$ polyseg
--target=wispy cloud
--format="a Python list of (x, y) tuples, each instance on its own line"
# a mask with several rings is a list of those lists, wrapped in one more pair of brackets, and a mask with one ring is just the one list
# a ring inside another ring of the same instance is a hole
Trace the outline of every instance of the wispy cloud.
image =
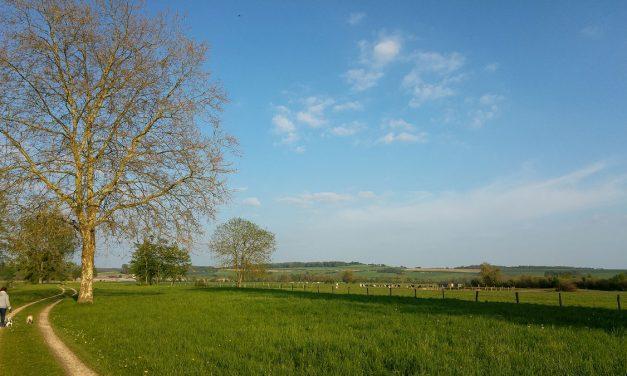
[(497, 224), (506, 221), (520, 221), (583, 210), (611, 204), (618, 201), (625, 201), (627, 197), (627, 180), (626, 176), (603, 177), (602, 172), (607, 168), (603, 163), (591, 165), (561, 176), (536, 181), (516, 182), (501, 181), (467, 192), (432, 194), (417, 202), (371, 206), (358, 209), (347, 209), (341, 212), (341, 218), (353, 221), (372, 222), (405, 222), (414, 224), (452, 222), (467, 225), (473, 224), (478, 225), (489, 223)]
[(357, 44), (360, 52), (358, 63), (363, 67), (349, 69), (343, 76), (354, 91), (363, 91), (375, 86), (380, 79), (384, 76), (384, 68), (400, 58), (403, 45), (403, 37), (399, 34), (389, 34), (381, 32), (376, 39), (372, 41), (362, 40)]
[(362, 123), (358, 122), (354, 122), (346, 124), (334, 127), (330, 130), (330, 133), (335, 136), (343, 137), (352, 136), (362, 131), (365, 127)]
[(312, 96), (304, 99), (304, 106), (303, 110), (298, 112), (296, 117), (298, 121), (307, 125), (313, 128), (321, 127), (327, 123), (325, 116), (326, 109), (334, 103), (334, 100), (327, 98), (323, 98)]
[(386, 134), (379, 138), (376, 142), (380, 144), (405, 143), (426, 143), (429, 135), (425, 132), (418, 132), (413, 124), (411, 124), (403, 119), (399, 118), (397, 119), (390, 119), (383, 122), (381, 128), (388, 131)]
[(470, 117), (470, 128), (482, 128), (485, 124), (487, 122), (495, 118), (499, 114), (500, 108), (500, 104), (504, 99), (503, 95), (491, 94), (484, 94), (479, 98), (478, 103), (478, 108), (472, 111)]
[(256, 207), (260, 207), (261, 205), (261, 204), (260, 200), (256, 197), (249, 197), (242, 200), (242, 204), (244, 205)]
[(359, 111), (363, 109), (363, 105), (358, 101), (349, 101), (347, 102), (339, 103), (333, 106), (333, 110), (336, 112), (351, 111)]
[(580, 30), (580, 35), (581, 35), (586, 38), (593, 39), (597, 39), (603, 36), (604, 33), (602, 28), (600, 26), (596, 25), (588, 25)]
[(484, 70), (488, 72), (495, 72), (500, 68), (500, 64), (495, 62), (493, 63), (492, 63), (485, 65)]
[(415, 65), (410, 72), (403, 77), (402, 86), (409, 90), (412, 96), (409, 103), (410, 107), (418, 107), (427, 102), (434, 101), (455, 95), (456, 92), (453, 86), (463, 80), (464, 75), (459, 73), (460, 69), (464, 66), (466, 60), (464, 56), (455, 52), (448, 54), (443, 54), (431, 51), (429, 52), (418, 52), (413, 54), (411, 59)]
[(390, 132), (380, 138), (377, 142), (385, 144), (400, 143), (426, 143), (428, 134), (425, 132), (414, 133), (404, 132), (394, 133), (396, 132)]
[(356, 194), (352, 193), (340, 193), (329, 191), (321, 192), (311, 193), (307, 192), (297, 195), (278, 198), (277, 201), (300, 206), (307, 207), (313, 206), (315, 204), (331, 204), (369, 200), (376, 198), (377, 196), (373, 191), (358, 191)]
[(353, 12), (352, 14), (351, 12), (347, 20), (347, 23), (352, 26), (358, 25), (360, 23), (365, 19), (366, 15), (365, 13), (361, 12)]
[(317, 203), (336, 203), (348, 201), (352, 200), (353, 196), (346, 194), (342, 194), (334, 192), (318, 192), (316, 193), (304, 193), (299, 195), (293, 196), (288, 196), (279, 198), (278, 201), (303, 206), (308, 206)]
[(272, 118), (272, 122), (274, 125), (274, 132), (280, 136), (282, 143), (289, 144), (293, 143), (299, 139), (294, 123), (290, 120), (285, 112), (285, 110), (281, 110), (282, 113), (277, 114)]
[(358, 91), (363, 91), (375, 86), (380, 78), (383, 77), (383, 73), (376, 71), (369, 71), (360, 67), (359, 69), (351, 69), (347, 71), (344, 75), (344, 77), (353, 90)]

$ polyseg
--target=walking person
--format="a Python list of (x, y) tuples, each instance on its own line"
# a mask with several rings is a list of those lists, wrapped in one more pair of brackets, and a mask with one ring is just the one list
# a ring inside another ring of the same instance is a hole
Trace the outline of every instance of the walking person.
[(5, 318), (7, 310), (10, 312), (11, 311), (11, 307), (10, 303), (9, 296), (7, 293), (7, 289), (6, 287), (2, 287), (1, 289), (0, 287), (0, 327), (5, 327)]

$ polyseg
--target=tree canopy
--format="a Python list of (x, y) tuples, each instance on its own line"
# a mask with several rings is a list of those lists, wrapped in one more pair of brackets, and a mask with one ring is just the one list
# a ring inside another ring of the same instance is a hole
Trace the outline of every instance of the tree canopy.
[(235, 271), (237, 278), (237, 286), (240, 287), (246, 274), (260, 272), (266, 264), (270, 262), (271, 256), (276, 248), (275, 235), (271, 232), (262, 228), (250, 221), (240, 218), (233, 218), (227, 222), (218, 226), (215, 231), (210, 242), (210, 250), (222, 266), (231, 268)]
[(13, 262), (19, 274), (25, 279), (39, 283), (50, 280), (64, 280), (69, 276), (72, 266), (70, 260), (78, 248), (78, 241), (76, 232), (59, 211), (54, 209), (41, 209), (32, 214), (25, 214), (19, 220), (9, 236), (8, 248)]

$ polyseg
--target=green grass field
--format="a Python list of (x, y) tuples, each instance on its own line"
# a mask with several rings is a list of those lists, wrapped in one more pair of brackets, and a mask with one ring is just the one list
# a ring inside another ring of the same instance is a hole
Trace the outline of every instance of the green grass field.
[[(590, 307), (606, 297), (600, 292), (577, 292), (567, 298), (572, 304), (560, 308), (533, 295), (536, 304), (524, 303), (479, 302), (455, 299), (373, 296), (321, 293), (272, 289), (199, 288), (188, 286), (159, 286), (145, 287), (128, 284), (98, 284), (95, 304), (82, 306), (68, 299), (52, 311), (52, 320), (56, 331), (81, 358), (104, 375), (294, 374), (328, 375), (397, 374), (571, 374), (626, 375), (627, 369), (626, 314), (615, 309)], [(501, 292), (483, 292), (488, 300), (499, 300)]]

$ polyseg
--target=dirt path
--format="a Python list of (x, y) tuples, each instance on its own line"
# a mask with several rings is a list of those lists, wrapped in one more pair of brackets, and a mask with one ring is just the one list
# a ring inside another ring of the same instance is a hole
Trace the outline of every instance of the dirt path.
[(8, 315), (7, 314), (7, 318), (12, 318), (24, 309), (28, 308), (28, 307), (43, 301), (46, 300), (61, 296), (65, 293), (66, 289), (62, 287), (58, 287), (63, 291), (59, 294), (55, 295), (37, 300), (23, 305), (19, 307), (14, 310)]
[[(60, 299), (55, 302), (47, 306), (40, 314), (37, 322), (46, 342), (59, 362), (65, 370), (68, 375), (73, 376), (97, 376), (97, 374), (86, 366), (61, 340), (54, 332), (49, 321), (49, 314), (51, 310), (56, 304), (60, 303), (64, 299)], [(74, 295), (78, 292), (72, 288)]]

